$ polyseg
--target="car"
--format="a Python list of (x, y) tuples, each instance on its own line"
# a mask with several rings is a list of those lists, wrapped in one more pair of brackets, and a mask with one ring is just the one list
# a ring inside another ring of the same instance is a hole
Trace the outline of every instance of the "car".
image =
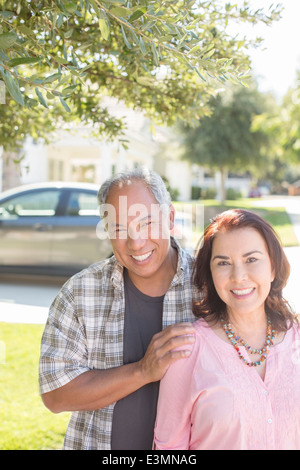
[[(110, 257), (113, 253), (108, 236), (104, 232), (100, 219), (97, 195), (99, 189), (98, 185), (87, 183), (76, 183), (54, 182), (25, 185), (3, 192), (0, 196), (0, 273), (11, 273), (47, 275), (69, 276), (100, 260)], [(184, 248), (190, 249), (192, 241), (191, 216), (181, 212), (176, 212), (175, 225), (172, 235), (176, 237)]]
[(108, 238), (100, 239), (96, 232), (100, 220), (97, 197), (99, 185), (80, 183), (54, 183), (27, 184), (0, 194), (0, 272), (69, 276), (95, 262), (106, 258), (112, 255), (112, 249)]

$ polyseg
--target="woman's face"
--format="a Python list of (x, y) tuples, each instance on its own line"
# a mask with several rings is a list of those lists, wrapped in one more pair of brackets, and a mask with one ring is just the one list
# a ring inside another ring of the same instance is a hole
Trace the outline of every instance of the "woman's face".
[(274, 273), (271, 262), (265, 242), (263, 238), (257, 230), (249, 227), (236, 229), (226, 232), (219, 232), (216, 236), (213, 242), (210, 265), (213, 281), (217, 292), (219, 296), (227, 306), (227, 310), (228, 314), (241, 315), (264, 312), (264, 303), (270, 291), (271, 283), (274, 279)]

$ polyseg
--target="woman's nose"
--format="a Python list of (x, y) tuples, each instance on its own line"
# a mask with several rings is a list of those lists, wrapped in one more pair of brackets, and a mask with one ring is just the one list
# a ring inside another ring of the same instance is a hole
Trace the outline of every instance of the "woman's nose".
[(243, 263), (233, 264), (231, 271), (231, 279), (237, 282), (239, 282), (247, 279), (248, 276), (246, 267)]

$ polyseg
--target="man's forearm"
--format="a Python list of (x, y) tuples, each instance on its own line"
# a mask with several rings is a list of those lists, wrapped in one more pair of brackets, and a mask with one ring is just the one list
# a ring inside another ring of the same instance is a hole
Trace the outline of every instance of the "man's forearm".
[(145, 355), (140, 361), (114, 368), (105, 370), (91, 370), (82, 374), (67, 384), (57, 389), (42, 395), (43, 402), (52, 412), (57, 413), (64, 411), (85, 411), (103, 408), (121, 399), (137, 390), (148, 383), (158, 381), (162, 378), (170, 364), (175, 361), (187, 357), (190, 353), (189, 348), (180, 350), (176, 349), (194, 342), (194, 327), (189, 323), (180, 323), (182, 324), (172, 325), (153, 336)]
[(82, 374), (64, 386), (42, 395), (42, 399), (46, 407), (56, 414), (65, 411), (83, 411), (100, 409), (119, 400), (132, 393), (147, 383), (140, 370), (139, 363), (132, 363), (115, 368), (104, 370), (91, 370)]

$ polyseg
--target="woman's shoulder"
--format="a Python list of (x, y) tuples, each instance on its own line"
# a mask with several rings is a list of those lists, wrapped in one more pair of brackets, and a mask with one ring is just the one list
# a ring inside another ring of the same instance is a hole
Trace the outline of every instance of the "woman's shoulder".
[(195, 329), (195, 334), (196, 342), (200, 342), (202, 345), (211, 337), (211, 333), (212, 333), (211, 327), (203, 318), (196, 320), (193, 324), (193, 325)]
[(210, 325), (202, 318), (197, 320), (193, 323), (194, 329), (195, 327), (196, 334), (200, 336), (204, 334), (206, 337), (207, 332), (210, 328)]

